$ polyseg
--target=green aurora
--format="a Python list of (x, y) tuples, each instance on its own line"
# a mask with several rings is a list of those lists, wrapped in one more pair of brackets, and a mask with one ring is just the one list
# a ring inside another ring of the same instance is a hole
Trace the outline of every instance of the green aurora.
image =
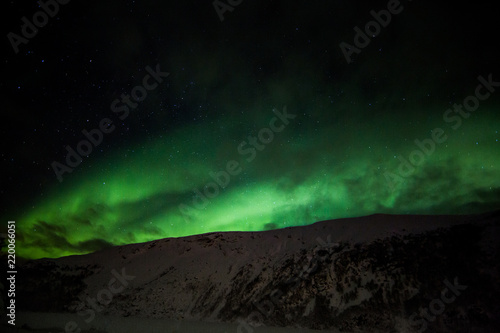
[[(493, 109), (480, 108), (455, 131), (439, 117), (440, 109), (430, 112), (437, 116), (427, 122), (429, 130), (398, 128), (393, 119), (379, 119), (374, 127), (368, 121), (361, 124), (351, 119), (336, 127), (330, 123), (305, 131), (301, 127), (307, 114), (288, 104), (288, 112), (297, 116), (249, 162), (249, 156), (238, 153), (238, 145), (267, 126), (274, 115), (271, 111), (261, 113), (250, 125), (222, 118), (210, 122), (187, 126), (157, 138), (119, 149), (86, 168), (84, 163), (66, 176), (64, 182), (55, 186), (52, 192), (36, 203), (17, 220), (21, 227), (17, 253), (28, 258), (54, 257), (91, 252), (108, 246), (149, 241), (160, 238), (175, 237), (218, 231), (255, 231), (310, 224), (322, 220), (382, 213), (404, 214), (411, 213), (455, 214), (477, 212), (495, 208), (499, 201), (500, 185), (499, 155), (490, 153), (499, 149), (499, 127), (492, 121)], [(390, 186), (384, 172), (397, 173), (400, 162), (398, 154), (407, 158), (417, 147), (412, 140), (429, 138), (431, 128), (442, 127), (448, 137), (446, 142), (436, 145), (435, 152), (429, 156), (411, 174)], [(209, 173), (223, 170), (229, 160), (237, 160), (242, 172), (231, 177), (228, 185), (202, 208), (197, 208), (192, 202), (197, 199), (194, 189), (204, 191), (206, 185), (213, 181)], [(189, 215), (183, 214), (179, 205), (190, 205)], [(390, 131), (383, 130), (385, 121)], [(318, 116), (319, 123), (326, 120)]]
[[(218, 231), (256, 231), (304, 225), (323, 220), (380, 213), (397, 214), (468, 214), (500, 209), (500, 86), (454, 129), (443, 117), (447, 110), (475, 93), (479, 75), (500, 81), (498, 66), (496, 14), (491, 4), (480, 5), (414, 2), (403, 2), (405, 9), (348, 64), (338, 44), (342, 42), (354, 43), (356, 25), (362, 27), (373, 18), (369, 11), (387, 8), (387, 3), (340, 1), (310, 3), (282, 1), (244, 2), (220, 21), (211, 1), (157, 2), (103, 2), (91, 4), (72, 2), (27, 45), (20, 45), (20, 54), (6, 54), (3, 96), (6, 151), (2, 154), (5, 176), (3, 221), (16, 220), (16, 253), (23, 258), (58, 257), (92, 252), (111, 246)], [(115, 131), (104, 136), (102, 144), (59, 183), (50, 165), (53, 160), (64, 162), (66, 144), (74, 148), (83, 137), (80, 131), (98, 128), (99, 120), (108, 117), (114, 121)], [(142, 82), (145, 67), (158, 65), (170, 75), (122, 122), (109, 109), (113, 100)], [(250, 155), (237, 152), (240, 144), (258, 135), (284, 106), (295, 117), (248, 162)], [(417, 148), (414, 140), (429, 140), (435, 128), (442, 128), (447, 141), (440, 143), (405, 177), (396, 176), (403, 157), (406, 161)], [(196, 191), (205, 192), (205, 186), (214, 181), (210, 175), (226, 169), (228, 161), (236, 161), (241, 169), (204, 207), (196, 207)], [(40, 10), (36, 4), (12, 16), (10, 28), (20, 32), (20, 17)]]

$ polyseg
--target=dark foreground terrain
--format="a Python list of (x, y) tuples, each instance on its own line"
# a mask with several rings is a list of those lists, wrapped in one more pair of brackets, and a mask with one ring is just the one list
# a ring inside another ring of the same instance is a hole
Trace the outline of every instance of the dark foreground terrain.
[(500, 273), (499, 269), (500, 211), (472, 216), (403, 216), (381, 215), (319, 222), (313, 225), (260, 232), (237, 232), (215, 233), (115, 247), (88, 255), (29, 261), (19, 268), (18, 281), (16, 329), (7, 328), (14, 332), (63, 332), (69, 327), (68, 331), (117, 332), (284, 332), (296, 328), (348, 332), (496, 332), (500, 326)]

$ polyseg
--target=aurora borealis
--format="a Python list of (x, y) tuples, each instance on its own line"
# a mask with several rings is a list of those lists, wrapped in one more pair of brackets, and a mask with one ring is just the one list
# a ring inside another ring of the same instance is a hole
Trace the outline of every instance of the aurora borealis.
[[(486, 2), (471, 9), (457, 4), (452, 8), (423, 1), (412, 1), (360, 54), (348, 65), (338, 43), (352, 40), (353, 28), (370, 20), (370, 10), (384, 8), (387, 2), (370, 3), (341, 1), (314, 5), (280, 1), (244, 2), (220, 21), (210, 2), (159, 3), (126, 1), (126, 5), (110, 2), (86, 5), (70, 2), (16, 55), (10, 48), (4, 57), (3, 96), (5, 113), (2, 129), (4, 139), (2, 233), (8, 220), (18, 221), (18, 254), (28, 258), (54, 257), (91, 252), (110, 246), (217, 231), (255, 231), (309, 224), (322, 220), (382, 213), (399, 214), (469, 214), (500, 208), (500, 88), (482, 89), (481, 93), (491, 92), (469, 116), (461, 118), (460, 126), (443, 118), (446, 111), (475, 93), (479, 76), (500, 82), (494, 32), (493, 11)], [(52, 161), (64, 161), (67, 145), (74, 147), (83, 138), (82, 131), (97, 128), (102, 118), (112, 118), (116, 127), (60, 184), (51, 166)], [(122, 120), (110, 108), (112, 101), (141, 83), (147, 66), (157, 66), (171, 74)], [(441, 128), (447, 138), (408, 175), (390, 187), (385, 174), (397, 172), (403, 156), (406, 160), (417, 147), (414, 141), (429, 139), (436, 128)], [(226, 186), (201, 207), (198, 193), (205, 193), (207, 184), (216, 182), (211, 174), (227, 170), (229, 161), (238, 163)], [(19, 30), (20, 17), (37, 10), (37, 6), (11, 5), (10, 28)], [(258, 134), (283, 110), (296, 117), (274, 123), (283, 130)], [(179, 208), (190, 205), (189, 214)]]

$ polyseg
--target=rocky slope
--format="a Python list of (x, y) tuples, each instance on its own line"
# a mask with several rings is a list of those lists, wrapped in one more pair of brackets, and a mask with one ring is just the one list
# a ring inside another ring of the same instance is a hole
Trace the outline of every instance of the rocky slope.
[(202, 321), (238, 323), (238, 332), (252, 332), (262, 326), (301, 327), (323, 330), (401, 332), (454, 332), (493, 331), (500, 326), (499, 318), (500, 310), (499, 240), (500, 212), (473, 216), (405, 216), (375, 215), (366, 217), (319, 222), (313, 225), (261, 232), (237, 232), (215, 233), (116, 247), (88, 255), (30, 261), (19, 268), (18, 280), (19, 292), (17, 296), (18, 311), (76, 312), (82, 325), (93, 320), (95, 314), (115, 315), (125, 317), (164, 318)]

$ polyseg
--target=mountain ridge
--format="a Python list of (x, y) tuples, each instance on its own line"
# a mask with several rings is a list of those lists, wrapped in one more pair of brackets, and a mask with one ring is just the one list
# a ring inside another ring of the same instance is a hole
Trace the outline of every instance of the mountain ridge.
[[(485, 329), (498, 322), (498, 306), (492, 301), (493, 295), (499, 296), (498, 249), (500, 210), (488, 213), (462, 216), (402, 215), (373, 214), (367, 217), (320, 221), (310, 225), (255, 232), (215, 232), (178, 238), (170, 238), (109, 248), (91, 254), (29, 261), (23, 267), (24, 274), (19, 274), (19, 283), (24, 287), (19, 297), (21, 311), (74, 313), (83, 328), (93, 313), (112, 316), (231, 323), (238, 323), (240, 329), (257, 329), (260, 325), (317, 329), (401, 331), (419, 331), (424, 323), (437, 331), (454, 321), (462, 324), (451, 326), (458, 331), (464, 327), (464, 322)], [(469, 287), (434, 321), (424, 321), (420, 316), (409, 318), (439, 296), (447, 281), (451, 283), (456, 279)], [(120, 292), (113, 293), (107, 305), (110, 281), (120, 275), (132, 277)], [(473, 314), (489, 321), (476, 323)], [(94, 308), (88, 298), (100, 300)]]

